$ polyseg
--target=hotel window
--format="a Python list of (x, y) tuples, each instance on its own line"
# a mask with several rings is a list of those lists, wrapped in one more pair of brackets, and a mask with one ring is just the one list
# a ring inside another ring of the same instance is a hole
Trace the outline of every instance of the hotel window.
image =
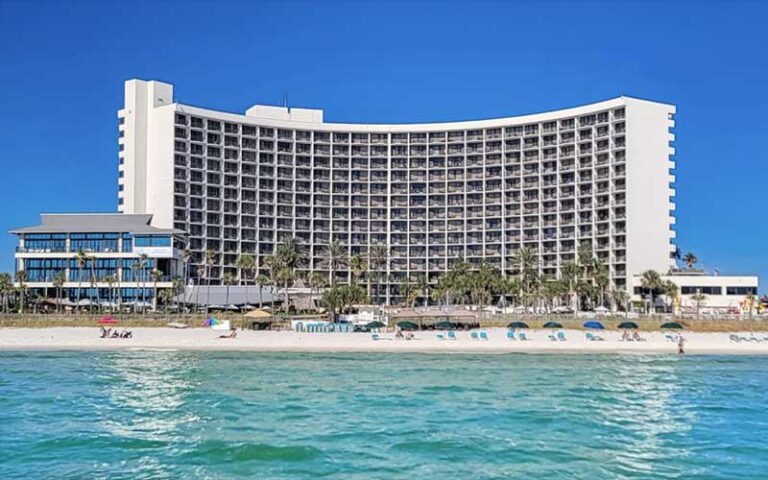
[(726, 291), (727, 295), (752, 295), (757, 296), (757, 287), (726, 287)]
[(171, 236), (167, 235), (138, 235), (134, 237), (134, 245), (137, 247), (171, 247)]
[(681, 294), (687, 295), (691, 295), (699, 293), (706, 295), (722, 295), (722, 287), (716, 286), (681, 286)]

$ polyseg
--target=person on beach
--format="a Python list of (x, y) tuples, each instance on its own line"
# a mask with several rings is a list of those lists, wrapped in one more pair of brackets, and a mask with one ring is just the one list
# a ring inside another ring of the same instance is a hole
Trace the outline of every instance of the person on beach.
[(678, 346), (678, 354), (680, 354), (681, 355), (685, 353), (684, 348), (684, 339), (682, 335), (679, 335)]

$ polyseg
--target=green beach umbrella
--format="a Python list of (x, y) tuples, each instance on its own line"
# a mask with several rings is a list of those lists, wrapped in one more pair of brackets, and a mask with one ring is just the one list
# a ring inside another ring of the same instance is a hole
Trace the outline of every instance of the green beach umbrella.
[(418, 330), (418, 325), (412, 322), (408, 321), (402, 321), (397, 323), (397, 325), (400, 329), (405, 330)]
[(669, 322), (661, 325), (660, 329), (684, 329), (684, 326), (679, 323), (675, 322)]
[(618, 325), (619, 330), (620, 329), (637, 329), (639, 328), (637, 324), (633, 322), (624, 322)]
[(508, 328), (511, 329), (526, 329), (530, 327), (526, 324), (527, 323), (516, 321), (518, 322), (512, 322), (508, 324)]
[(366, 327), (370, 329), (375, 328), (382, 328), (386, 326), (385, 324), (379, 321), (373, 321), (366, 324)]
[(454, 326), (451, 322), (447, 320), (443, 320), (443, 321), (438, 322), (434, 325), (436, 329), (445, 330), (449, 330), (453, 328), (454, 328)]
[(543, 326), (543, 328), (549, 328), (558, 329), (563, 328), (563, 325), (557, 322), (553, 322), (552, 321), (545, 323)]

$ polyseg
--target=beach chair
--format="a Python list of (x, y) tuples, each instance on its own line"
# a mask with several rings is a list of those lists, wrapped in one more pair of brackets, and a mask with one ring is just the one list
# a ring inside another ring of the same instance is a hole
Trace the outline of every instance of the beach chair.
[(448, 331), (447, 336), (448, 339), (451, 340), (457, 340), (457, 337), (455, 332), (453, 331)]
[(377, 341), (381, 340), (381, 338), (379, 334), (377, 333), (372, 333), (371, 338), (372, 336), (372, 340)]
[(526, 334), (522, 332), (521, 332), (518, 334), (519, 340), (524, 341), (529, 341), (529, 340)]
[[(673, 342), (677, 342), (677, 340), (675, 337), (675, 336), (669, 334), (665, 334), (665, 339), (666, 337), (667, 341)], [(732, 335), (731, 337), (736, 337)]]
[(740, 341), (739, 337), (737, 335), (731, 334), (730, 336), (729, 334), (729, 339), (733, 342), (739, 343)]
[(548, 335), (548, 339), (552, 341), (556, 341), (558, 340), (555, 334), (553, 333), (552, 333)]
[(516, 340), (515, 336), (514, 331), (510, 330), (507, 333), (507, 338), (510, 340)]
[(488, 333), (485, 331), (480, 331), (479, 334), (479, 339), (482, 340), (488, 341), (489, 340)]
[(565, 336), (564, 332), (557, 332), (557, 337), (559, 341), (567, 341), (566, 337)]
[(587, 332), (586, 335), (587, 340), (592, 341), (604, 341), (604, 338), (601, 337), (597, 335), (595, 335), (589, 332)]
[(439, 340), (446, 340), (446, 338), (444, 334), (440, 333), (436, 333), (436, 338)]
[(478, 332), (474, 331), (472, 331), (470, 335), (472, 340), (479, 340), (479, 336)]

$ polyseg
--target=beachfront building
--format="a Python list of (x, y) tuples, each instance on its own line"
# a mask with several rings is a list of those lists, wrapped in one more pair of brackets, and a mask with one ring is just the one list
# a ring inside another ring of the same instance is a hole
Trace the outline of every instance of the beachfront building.
[(26, 291), (44, 303), (68, 306), (153, 306), (156, 291), (173, 287), (173, 278), (183, 278), (181, 251), (185, 244), (184, 232), (173, 228), (160, 228), (151, 225), (152, 214), (90, 214), (41, 214), (41, 224), (12, 230), (19, 240), (15, 255), (16, 272), (24, 271)]
[[(762, 309), (759, 305), (758, 288), (758, 277), (754, 275), (722, 275), (709, 273), (702, 270), (690, 269), (675, 269), (660, 277), (665, 281), (669, 280), (677, 286), (677, 296), (672, 302), (675, 313), (686, 315), (702, 314), (707, 315), (732, 315), (749, 314), (750, 310), (755, 314), (762, 313)], [(650, 303), (650, 293), (642, 287), (642, 275), (634, 275), (633, 280), (633, 301)], [(657, 307), (663, 306), (666, 299), (656, 298)]]
[[(196, 283), (220, 285), (224, 277), (244, 278), (235, 263), (242, 253), (255, 256), (260, 267), (284, 237), (301, 238), (309, 257), (302, 270), (336, 276), (338, 282), (350, 282), (351, 272), (345, 267), (330, 273), (323, 256), (327, 243), (338, 239), (351, 253), (364, 255), (374, 245), (389, 246), (389, 259), (380, 267), (388, 302), (401, 299), (400, 284), (407, 278), (425, 278), (433, 282), (461, 257), (474, 266), (487, 261), (506, 275), (516, 273), (515, 253), (523, 246), (535, 250), (541, 274), (557, 279), (564, 264), (574, 261), (579, 244), (589, 245), (596, 257), (609, 266), (610, 287), (631, 292), (633, 275), (646, 270), (669, 271), (674, 247), (674, 105), (624, 97), (557, 111), (499, 119), (423, 124), (355, 124), (325, 123), (322, 110), (254, 105), (242, 115), (195, 107), (175, 101), (172, 85), (156, 81), (131, 80), (125, 83), (125, 105), (119, 112), (119, 179), (118, 210), (127, 214), (152, 214), (153, 227), (188, 232)], [(216, 253), (209, 268), (205, 264), (208, 250)]]

